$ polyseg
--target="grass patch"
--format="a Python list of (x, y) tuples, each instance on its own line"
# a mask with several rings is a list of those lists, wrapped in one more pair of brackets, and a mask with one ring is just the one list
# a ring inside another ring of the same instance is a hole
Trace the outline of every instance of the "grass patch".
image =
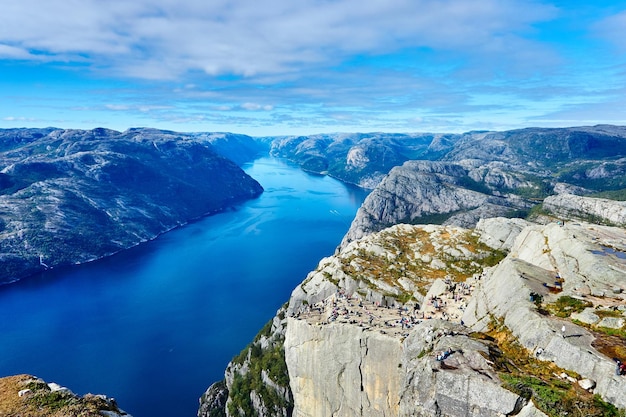
[(590, 197), (599, 198), (609, 199), (619, 201), (626, 201), (626, 188), (617, 190), (610, 191), (606, 191), (597, 193), (590, 195)]
[(622, 417), (626, 416), (625, 411), (621, 410), (580, 388), (577, 384), (555, 377), (563, 372), (579, 380), (580, 376), (558, 367), (552, 363), (537, 360), (528, 350), (523, 347), (506, 327), (499, 321), (493, 320), (486, 335), (479, 338), (493, 342), (489, 347), (489, 357), (503, 382), (504, 387), (529, 400), (533, 401), (536, 407), (551, 417)]
[(545, 306), (545, 308), (549, 313), (558, 317), (565, 318), (570, 317), (574, 313), (580, 313), (585, 309), (594, 305), (590, 302), (581, 300), (570, 296), (562, 296), (553, 303), (550, 303)]

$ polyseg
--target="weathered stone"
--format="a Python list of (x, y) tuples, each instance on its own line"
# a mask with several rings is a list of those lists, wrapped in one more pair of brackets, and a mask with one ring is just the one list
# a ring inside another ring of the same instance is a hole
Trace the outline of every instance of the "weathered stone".
[(568, 194), (561, 194), (554, 196), (550, 196), (545, 199), (543, 203), (543, 208), (558, 215), (569, 218), (573, 216), (585, 219), (592, 217), (599, 218), (614, 225), (621, 226), (626, 226), (626, 202), (605, 199), (585, 197)]
[(578, 320), (586, 324), (595, 324), (599, 322), (600, 318), (595, 312), (595, 308), (587, 308), (580, 313), (573, 313), (571, 316), (572, 319)]
[(596, 386), (596, 382), (590, 379), (585, 378), (587, 379), (578, 380), (578, 385), (582, 388), (586, 390), (593, 390)]
[[(626, 231), (617, 228), (568, 222), (562, 225), (529, 226), (520, 233), (507, 258), (486, 274), (468, 307), (463, 317), (465, 323), (478, 330), (485, 329), (492, 316), (504, 318), (504, 323), (518, 338), (522, 345), (532, 351), (543, 349), (539, 359), (552, 361), (563, 368), (574, 371), (586, 378), (597, 382), (595, 392), (618, 407), (626, 407), (626, 385), (614, 377), (614, 363), (590, 346), (594, 338), (587, 330), (571, 323), (540, 315), (529, 299), (530, 292), (539, 293), (547, 304), (562, 295), (573, 295), (576, 288), (585, 288), (588, 293), (603, 291), (625, 281), (624, 261), (618, 258), (609, 258), (593, 251), (609, 242), (625, 242)], [(552, 293), (547, 288), (553, 286), (556, 273), (564, 279), (562, 292)], [(560, 336), (562, 325), (566, 326), (565, 338)]]
[(509, 250), (513, 244), (516, 238), (523, 229), (532, 224), (522, 219), (510, 219), (498, 217), (498, 218), (481, 219), (477, 224), (475, 229), (481, 233), (480, 240), (493, 248), (498, 249)]
[(624, 326), (625, 322), (625, 318), (611, 317), (604, 317), (597, 325), (598, 327), (602, 327), (614, 329), (620, 329)]

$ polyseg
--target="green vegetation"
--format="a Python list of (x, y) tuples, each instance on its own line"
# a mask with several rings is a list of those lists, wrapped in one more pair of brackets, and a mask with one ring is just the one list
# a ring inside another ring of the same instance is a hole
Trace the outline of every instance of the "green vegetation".
[[(233, 381), (229, 391), (230, 402), (228, 408), (229, 416), (243, 416), (248, 417), (257, 415), (253, 405), (251, 396), (253, 392), (261, 398), (271, 414), (283, 409), (292, 410), (293, 402), (289, 388), (289, 378), (284, 353), (284, 336), (279, 334), (275, 335), (272, 331), (273, 320), (271, 320), (260, 330), (253, 342), (231, 361), (235, 365)], [(264, 373), (278, 386), (285, 389), (288, 399), (278, 392), (274, 388), (263, 382), (262, 372)], [(267, 348), (261, 348), (261, 341), (264, 337), (267, 341)], [(277, 313), (284, 316), (286, 305)], [(241, 368), (245, 369), (240, 372)]]
[(626, 417), (626, 412), (618, 409), (611, 404), (604, 402), (599, 396), (590, 394), (577, 385), (555, 376), (565, 373), (574, 378), (580, 378), (580, 376), (558, 367), (552, 363), (541, 361), (533, 357), (501, 322), (495, 320), (491, 324), (490, 329), (485, 336), (475, 337), (493, 342), (489, 349), (489, 358), (493, 363), (506, 388), (529, 400), (533, 401), (536, 407), (551, 417), (567, 416), (572, 417)]
[(589, 178), (587, 175), (588, 170), (592, 169), (598, 166), (598, 162), (591, 162), (589, 163), (580, 163), (569, 166), (561, 171), (558, 175), (557, 180), (561, 182), (565, 182), (600, 192), (614, 192), (619, 196), (626, 187), (626, 177), (618, 166), (611, 164), (605, 164), (607, 171), (616, 173), (605, 178)]
[[(0, 378), (0, 416), (9, 417), (99, 417), (103, 415), (102, 411), (109, 411), (120, 412), (115, 402), (100, 396), (89, 394), (80, 397), (68, 392), (52, 391), (46, 383), (29, 375), (22, 374), (14, 376)], [(23, 389), (31, 390), (22, 396), (18, 394)]]
[(569, 317), (572, 313), (578, 313), (582, 312), (586, 308), (594, 306), (591, 302), (585, 301), (569, 296), (561, 296), (553, 303), (548, 304), (544, 307), (549, 313), (554, 315), (558, 317), (565, 318)]
[(532, 199), (542, 199), (552, 194), (553, 192), (553, 188), (549, 181), (543, 180), (536, 180), (533, 186), (529, 187), (521, 187), (510, 191), (523, 198)]
[(606, 191), (597, 193), (590, 195), (590, 197), (599, 198), (609, 199), (619, 201), (626, 201), (626, 188), (622, 188), (624, 189), (620, 189), (611, 191)]
[(262, 371), (266, 372), (270, 379), (280, 386), (288, 389), (289, 379), (284, 354), (283, 341), (280, 337), (266, 349), (262, 349), (258, 343), (252, 343), (245, 351), (244, 357), (250, 356), (247, 372), (243, 373), (235, 371), (232, 385), (229, 394), (230, 402), (228, 406), (228, 411), (231, 416), (241, 416), (249, 417), (257, 415), (252, 403), (251, 394), (253, 390), (262, 400), (269, 411), (284, 409), (290, 410), (294, 407), (292, 398), (286, 399), (273, 388), (264, 383), (261, 375)]
[(57, 391), (53, 392), (49, 391), (48, 392), (40, 391), (36, 394), (29, 398), (29, 403), (34, 406), (38, 408), (44, 407), (49, 410), (54, 411), (59, 410), (68, 406), (76, 403), (78, 401), (70, 395)]
[(458, 179), (458, 185), (462, 187), (467, 189), (485, 194), (490, 195), (492, 194), (492, 190), (488, 186), (483, 183), (475, 181), (470, 176), (465, 176)]
[(553, 214), (544, 209), (543, 204), (537, 204), (531, 208), (526, 218), (530, 220), (534, 219), (541, 216), (546, 216), (553, 217)]
[[(430, 224), (441, 225), (447, 220), (454, 215), (461, 212), (460, 210), (444, 213), (437, 213), (425, 215), (415, 218), (408, 218), (398, 221), (398, 223), (415, 224)], [(387, 226), (392, 226), (391, 224)]]

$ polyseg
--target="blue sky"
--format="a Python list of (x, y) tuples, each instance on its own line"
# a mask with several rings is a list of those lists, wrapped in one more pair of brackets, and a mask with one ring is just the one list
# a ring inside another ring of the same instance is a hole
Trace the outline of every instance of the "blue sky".
[(416, 0), (188, 0), (21, 0), (4, 3), (0, 31), (0, 128), (18, 127), (109, 128), (123, 131), (130, 127), (148, 126), (179, 131), (228, 131), (255, 135), (308, 134), (339, 131), (458, 132), (473, 130), (500, 130), (533, 126), (575, 126), (605, 123), (626, 125), (626, 1)]

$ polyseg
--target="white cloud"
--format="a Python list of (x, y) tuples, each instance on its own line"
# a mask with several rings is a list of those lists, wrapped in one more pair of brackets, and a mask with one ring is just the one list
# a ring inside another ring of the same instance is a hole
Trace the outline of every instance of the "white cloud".
[(617, 47), (622, 52), (626, 52), (626, 11), (624, 11), (612, 15), (601, 20), (594, 25), (593, 30), (600, 36)]
[(0, 43), (0, 59), (5, 59), (28, 60), (35, 60), (41, 58), (32, 54), (26, 49)]
[(0, 43), (11, 45), (16, 51), (36, 51), (66, 57), (88, 57), (98, 67), (110, 68), (114, 73), (149, 79), (173, 78), (191, 70), (203, 71), (210, 75), (229, 74), (252, 75), (291, 72), (303, 65), (329, 65), (338, 63), (349, 54), (393, 52), (401, 48), (420, 47), (448, 50), (465, 54), (470, 52), (489, 55), (519, 53), (521, 48), (531, 51), (537, 45), (523, 39), (523, 35), (532, 30), (532, 24), (553, 17), (555, 9), (538, 3), (519, 0), (484, 0), (478, 1), (456, 0), (346, 0), (328, 1), (240, 0), (236, 3), (224, 0), (190, 0), (183, 2), (168, 0), (111, 0), (104, 2), (97, 0), (22, 0), (3, 6), (3, 24), (0, 28)]
[(106, 103), (105, 108), (109, 110), (120, 111), (125, 111), (130, 109), (130, 106), (123, 104), (107, 104)]
[(242, 110), (255, 111), (271, 111), (274, 107), (270, 105), (263, 105), (256, 103), (244, 103), (240, 106)]
[(7, 116), (2, 118), (3, 121), (10, 122), (34, 122), (38, 121), (37, 119), (29, 117), (24, 117), (22, 116), (18, 117), (12, 116)]

